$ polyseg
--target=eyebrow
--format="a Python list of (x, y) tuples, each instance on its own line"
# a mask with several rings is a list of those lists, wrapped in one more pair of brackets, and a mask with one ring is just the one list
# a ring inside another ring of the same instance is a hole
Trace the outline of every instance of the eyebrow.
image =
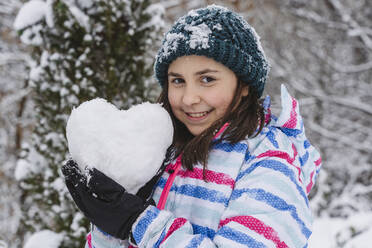
[[(209, 69), (206, 69), (199, 71), (193, 74), (196, 75), (202, 75), (208, 73), (213, 73), (218, 72), (220, 71)], [(168, 76), (181, 77), (182, 77), (182, 74), (177, 73), (173, 72), (169, 72), (168, 75)]]

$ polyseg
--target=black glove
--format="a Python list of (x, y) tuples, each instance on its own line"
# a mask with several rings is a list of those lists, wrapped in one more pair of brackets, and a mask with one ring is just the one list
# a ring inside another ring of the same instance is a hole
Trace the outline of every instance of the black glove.
[(139, 215), (150, 205), (156, 205), (152, 199), (146, 199), (150, 196), (153, 187), (157, 180), (162, 175), (159, 173), (143, 187), (139, 191), (136, 195), (128, 193), (122, 186), (111, 179), (95, 168), (89, 170), (89, 179), (87, 182), (87, 177), (81, 172), (76, 163), (72, 160), (68, 160), (66, 164), (62, 166), (62, 171), (65, 177), (65, 181), (68, 189), (73, 199), (78, 207), (91, 222), (103, 231), (119, 239), (127, 239), (133, 224)]

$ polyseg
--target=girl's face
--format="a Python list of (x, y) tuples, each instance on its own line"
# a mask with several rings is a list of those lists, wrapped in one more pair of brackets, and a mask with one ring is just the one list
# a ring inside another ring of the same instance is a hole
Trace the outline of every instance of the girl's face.
[[(208, 128), (217, 120), (224, 116), (225, 113), (232, 101), (237, 87), (238, 81), (235, 73), (225, 66), (209, 58), (202, 56), (191, 55), (180, 57), (171, 63), (168, 69), (168, 99), (172, 110), (176, 118), (183, 123), (194, 136), (198, 135)], [(249, 95), (247, 86), (242, 92), (242, 96)]]

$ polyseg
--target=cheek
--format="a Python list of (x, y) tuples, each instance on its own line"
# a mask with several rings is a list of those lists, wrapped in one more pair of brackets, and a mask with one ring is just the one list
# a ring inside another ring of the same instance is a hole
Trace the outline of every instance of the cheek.
[(229, 99), (224, 99), (224, 101), (220, 101), (218, 104), (218, 111), (217, 111), (221, 116), (224, 115), (230, 105), (231, 101), (227, 100)]
[(177, 95), (173, 92), (169, 91), (171, 92), (168, 92), (168, 100), (170, 105), (172, 109), (176, 108), (178, 105)]
[(228, 96), (221, 94), (219, 95), (214, 95), (209, 98), (209, 105), (215, 108), (217, 113), (220, 115), (223, 115), (226, 111), (232, 102), (233, 96), (228, 95)]

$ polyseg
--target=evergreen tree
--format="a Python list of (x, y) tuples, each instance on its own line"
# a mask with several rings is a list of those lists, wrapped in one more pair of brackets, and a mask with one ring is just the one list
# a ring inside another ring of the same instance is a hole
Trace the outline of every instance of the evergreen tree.
[(14, 24), (20, 35), (21, 40), (32, 48), (33, 63), (29, 78), (33, 92), (36, 120), (32, 144), (26, 145), (17, 169), (24, 173), (18, 173), (22, 192), (22, 225), (19, 233), (31, 234), (46, 228), (64, 236), (60, 247), (82, 247), (88, 228), (87, 220), (78, 212), (68, 193), (59, 169), (68, 156), (67, 142), (65, 135), (66, 122), (73, 107), (85, 101), (98, 97), (103, 98), (115, 104), (118, 108), (125, 109), (144, 100), (152, 100), (156, 87), (151, 78), (155, 46), (161, 33), (162, 23), (162, 8), (158, 5), (151, 4), (149, 0), (45, 0), (34, 0), (25, 4), (21, 9)]

